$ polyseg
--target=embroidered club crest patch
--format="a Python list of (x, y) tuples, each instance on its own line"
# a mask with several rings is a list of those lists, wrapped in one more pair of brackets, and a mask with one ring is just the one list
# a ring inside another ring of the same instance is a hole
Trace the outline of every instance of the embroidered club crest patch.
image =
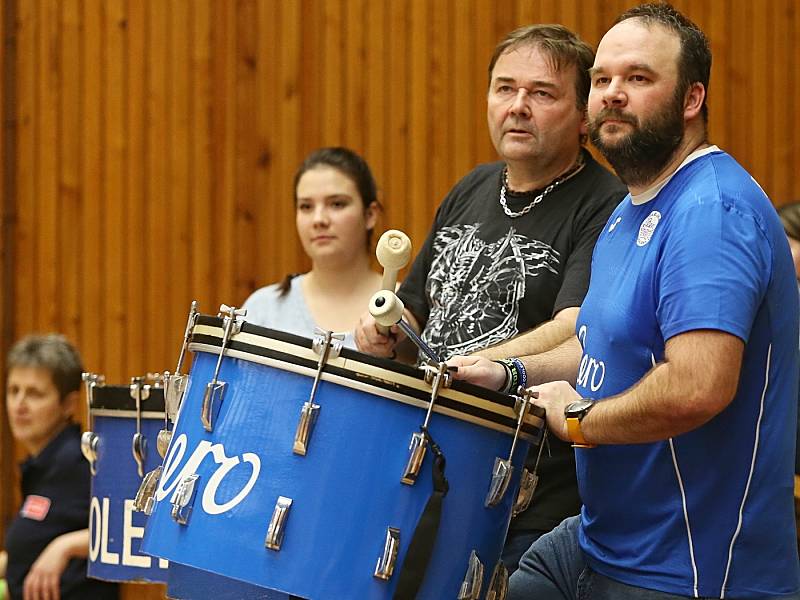
[(49, 498), (33, 494), (27, 496), (20, 511), (20, 515), (24, 518), (39, 521), (43, 521), (46, 517), (49, 511), (51, 505), (51, 501)]
[(652, 211), (642, 223), (639, 230), (636, 243), (639, 247), (646, 245), (650, 240), (661, 218), (661, 213), (657, 211)]

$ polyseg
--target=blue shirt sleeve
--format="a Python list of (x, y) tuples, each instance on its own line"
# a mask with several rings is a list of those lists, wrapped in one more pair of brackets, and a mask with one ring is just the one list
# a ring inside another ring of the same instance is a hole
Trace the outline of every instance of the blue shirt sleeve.
[(668, 232), (662, 249), (656, 276), (658, 305), (656, 314), (665, 341), (678, 334), (697, 329), (713, 329), (727, 332), (747, 341), (756, 311), (764, 296), (771, 276), (772, 248), (755, 215), (741, 210), (723, 199), (698, 196), (688, 203), (684, 197), (679, 209), (670, 214)]

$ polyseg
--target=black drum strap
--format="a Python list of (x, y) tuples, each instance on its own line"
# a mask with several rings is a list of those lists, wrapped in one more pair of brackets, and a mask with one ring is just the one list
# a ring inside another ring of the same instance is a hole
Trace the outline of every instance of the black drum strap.
[(422, 428), (423, 433), (434, 456), (432, 470), (433, 491), (418, 522), (410, 542), (399, 577), (399, 581), (393, 599), (397, 600), (415, 600), (419, 589), (423, 583), (425, 575), (433, 550), (441, 518), (442, 502), (449, 489), (449, 484), (445, 476), (446, 460), (440, 448), (435, 442), (426, 429)]

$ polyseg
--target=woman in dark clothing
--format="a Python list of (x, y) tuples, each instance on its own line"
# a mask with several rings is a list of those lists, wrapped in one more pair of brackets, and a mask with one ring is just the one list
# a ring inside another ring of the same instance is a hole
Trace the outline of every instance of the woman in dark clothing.
[(79, 395), (82, 367), (80, 357), (74, 347), (60, 335), (27, 336), (12, 347), (7, 362), (6, 405), (11, 431), (15, 439), (30, 455), (21, 466), (22, 507), (9, 526), (0, 560), (0, 575), (6, 577), (10, 598), (23, 600), (114, 599), (118, 597), (117, 585), (86, 578), (86, 558), (89, 547), (88, 525), (90, 493), (89, 466), (80, 452), (80, 427), (71, 422)]

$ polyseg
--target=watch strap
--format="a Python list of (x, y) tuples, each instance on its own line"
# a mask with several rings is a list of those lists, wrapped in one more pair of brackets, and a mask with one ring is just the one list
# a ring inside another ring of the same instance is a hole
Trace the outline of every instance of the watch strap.
[(573, 442), (573, 447), (578, 448), (593, 448), (597, 445), (588, 443), (583, 434), (581, 428), (581, 420), (576, 417), (567, 417), (566, 421), (569, 440)]

